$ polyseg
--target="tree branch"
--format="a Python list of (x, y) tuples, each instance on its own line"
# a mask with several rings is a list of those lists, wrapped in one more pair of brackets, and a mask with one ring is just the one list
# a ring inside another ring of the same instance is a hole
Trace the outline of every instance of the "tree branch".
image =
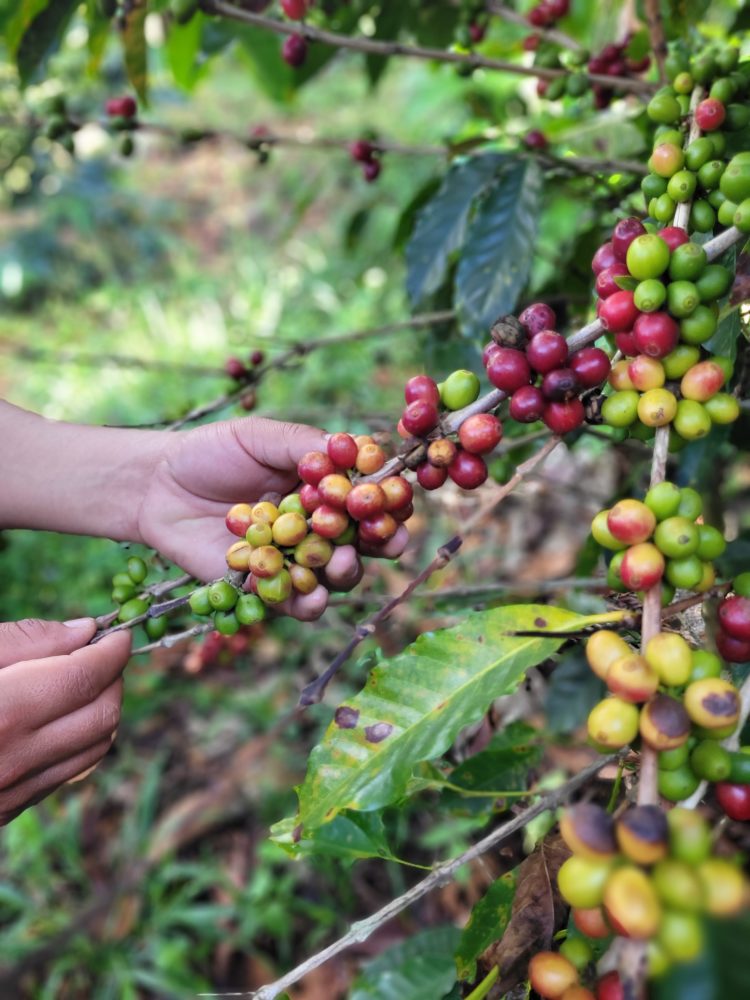
[(650, 36), (651, 46), (659, 72), (660, 83), (666, 83), (665, 60), (668, 52), (665, 34), (658, 0), (644, 0), (644, 13)]
[(573, 51), (582, 51), (583, 47), (576, 39), (557, 28), (538, 28), (530, 24), (526, 15), (520, 13), (494, 0), (487, 0), (486, 6), (489, 13), (493, 14), (508, 22), (525, 28), (528, 32), (561, 46), (566, 49)]

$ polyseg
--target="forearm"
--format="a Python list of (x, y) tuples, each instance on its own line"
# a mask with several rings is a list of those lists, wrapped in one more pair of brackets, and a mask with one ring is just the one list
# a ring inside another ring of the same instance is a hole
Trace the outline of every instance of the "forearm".
[(160, 432), (94, 427), (51, 421), (0, 400), (0, 528), (28, 528), (139, 541), (138, 512), (145, 489), (164, 451), (166, 434)]

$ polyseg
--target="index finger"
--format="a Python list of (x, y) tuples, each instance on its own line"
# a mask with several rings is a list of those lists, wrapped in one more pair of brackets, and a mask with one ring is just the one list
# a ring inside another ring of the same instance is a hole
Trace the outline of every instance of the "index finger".
[(82, 648), (70, 654), (26, 661), (9, 666), (0, 673), (0, 714), (15, 727), (20, 725), (27, 730), (34, 730), (91, 703), (122, 674), (129, 657), (131, 636), (129, 631), (116, 632), (95, 645)]

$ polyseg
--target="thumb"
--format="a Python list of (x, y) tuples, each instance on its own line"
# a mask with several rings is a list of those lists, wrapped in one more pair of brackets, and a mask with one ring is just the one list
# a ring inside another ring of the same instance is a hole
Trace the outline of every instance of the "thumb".
[(65, 623), (32, 619), (27, 619), (16, 622), (0, 622), (0, 668), (19, 661), (67, 654), (82, 647), (89, 641), (96, 631), (96, 624), (93, 618), (83, 618)]
[(254, 459), (267, 467), (283, 471), (295, 468), (300, 459), (309, 451), (325, 450), (326, 442), (326, 434), (323, 430), (305, 425), (272, 420), (258, 417), (251, 417), (232, 421), (232, 429), (241, 445)]

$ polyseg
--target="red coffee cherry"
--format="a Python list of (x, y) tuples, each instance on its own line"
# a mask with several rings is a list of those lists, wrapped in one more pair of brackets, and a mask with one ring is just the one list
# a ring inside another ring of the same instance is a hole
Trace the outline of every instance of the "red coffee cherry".
[(356, 484), (346, 498), (346, 508), (351, 517), (358, 520), (372, 517), (386, 509), (387, 499), (385, 492), (379, 484), (370, 482)]
[(509, 407), (509, 414), (512, 419), (521, 423), (531, 423), (543, 418), (547, 404), (544, 394), (537, 386), (526, 385), (516, 390), (512, 395)]
[(577, 375), (569, 368), (558, 368), (547, 373), (542, 380), (542, 391), (547, 400), (562, 401), (573, 399), (579, 394), (581, 387)]
[(352, 489), (352, 483), (348, 477), (340, 473), (334, 473), (326, 476), (320, 481), (317, 487), (318, 493), (323, 503), (341, 510), (346, 509), (348, 496)]
[(387, 477), (381, 481), (379, 485), (385, 496), (385, 511), (393, 513), (410, 505), (413, 497), (413, 489), (410, 483), (402, 476), (395, 475)]
[(676, 321), (666, 313), (658, 311), (639, 315), (633, 327), (633, 339), (638, 353), (646, 354), (652, 357), (661, 358), (670, 353), (678, 344), (680, 329)]
[(627, 358), (639, 354), (632, 331), (628, 332), (619, 332), (615, 334), (615, 344), (618, 350), (622, 352)]
[(702, 131), (710, 132), (720, 128), (724, 121), (726, 114), (724, 104), (720, 101), (714, 98), (709, 97), (700, 102), (696, 108), (694, 113), (695, 121)]
[(671, 252), (679, 246), (689, 242), (689, 236), (686, 230), (682, 228), (673, 226), (668, 226), (658, 231), (658, 235), (666, 242)]
[(376, 159), (373, 159), (361, 165), (363, 176), (366, 182), (371, 183), (375, 181), (381, 172), (382, 166), (380, 161)]
[(247, 375), (247, 369), (243, 362), (238, 357), (230, 357), (225, 361), (224, 370), (228, 376), (236, 380), (241, 380)]
[(634, 303), (634, 293), (630, 290), (619, 290), (599, 303), (598, 309), (599, 317), (605, 329), (612, 332), (630, 331), (641, 314)]
[(350, 144), (349, 149), (350, 154), (353, 160), (362, 163), (369, 162), (373, 157), (375, 150), (374, 146), (369, 142), (365, 140), (356, 140)]
[(625, 276), (629, 274), (626, 264), (622, 262), (617, 262), (609, 268), (603, 270), (596, 276), (595, 289), (597, 296), (601, 299), (606, 299), (617, 292), (621, 290), (615, 280), (616, 277)]
[(608, 937), (612, 932), (607, 922), (603, 911), (601, 907), (596, 907), (587, 909), (581, 908), (574, 908), (572, 911), (573, 920), (577, 928), (586, 936), (595, 939)]
[(292, 20), (301, 20), (306, 16), (308, 4), (306, 0), (280, 0), (280, 5), (285, 15)]
[(313, 486), (317, 486), (323, 477), (333, 473), (336, 471), (333, 463), (327, 454), (319, 451), (313, 451), (305, 454), (298, 464), (297, 469), (300, 480)]
[(298, 68), (302, 66), (306, 60), (308, 48), (305, 38), (300, 35), (291, 35), (286, 38), (282, 45), (282, 57), (287, 64), (294, 68)]
[(533, 989), (541, 996), (550, 1000), (559, 1000), (567, 989), (577, 983), (579, 978), (578, 972), (573, 964), (563, 955), (555, 952), (545, 951), (534, 955), (529, 963), (528, 970), (529, 981)]
[(725, 599), (719, 607), (718, 613), (719, 621), (723, 629), (730, 637), (743, 642), (750, 642), (750, 598), (733, 595)]
[(715, 787), (717, 801), (727, 816), (731, 819), (744, 822), (750, 821), (750, 785), (744, 785), (728, 783), (717, 783)]
[(346, 512), (322, 503), (312, 514), (311, 519), (312, 531), (324, 538), (331, 539), (336, 538), (346, 530), (350, 522)]
[(580, 399), (574, 399), (564, 402), (549, 402), (545, 410), (543, 420), (546, 425), (554, 434), (563, 435), (575, 430), (583, 424), (585, 417), (584, 407)]
[(607, 354), (599, 348), (593, 347), (586, 347), (571, 355), (568, 362), (570, 368), (576, 375), (582, 388), (592, 388), (599, 385), (605, 381), (611, 372), (611, 363)]
[(502, 438), (502, 424), (494, 415), (487, 413), (480, 413), (468, 417), (461, 426), (458, 433), (460, 443), (465, 450), (473, 454), (484, 454), (492, 451)]
[(126, 95), (126, 96), (111, 98), (105, 102), (105, 111), (108, 116), (113, 117), (131, 118), (135, 116), (137, 111), (137, 104), (133, 97)]
[(518, 317), (519, 321), (531, 336), (543, 330), (555, 330), (557, 320), (555, 314), (551, 307), (545, 303), (533, 303), (524, 309)]
[(562, 367), (568, 356), (568, 347), (564, 337), (555, 331), (546, 329), (538, 332), (531, 339), (526, 349), (526, 355), (528, 362), (533, 370), (541, 374), (545, 374), (556, 368)]
[(358, 451), (357, 445), (353, 437), (346, 433), (341, 432), (331, 435), (328, 441), (326, 448), (328, 456), (337, 468), (342, 469), (351, 469), (355, 467)]
[(539, 35), (533, 34), (529, 34), (523, 41), (523, 47), (525, 51), (535, 51), (538, 47), (541, 39)]
[(611, 267), (620, 261), (615, 254), (613, 245), (610, 241), (601, 245), (595, 253), (592, 262), (592, 270), (596, 276), (602, 271)]
[(403, 425), (408, 432), (416, 436), (424, 436), (437, 426), (439, 419), (439, 413), (437, 407), (434, 403), (422, 398), (408, 404), (401, 417)]
[(406, 384), (404, 390), (405, 402), (409, 404), (419, 399), (424, 399), (431, 403), (437, 407), (440, 405), (440, 393), (437, 384), (433, 379), (426, 375), (416, 375), (409, 379)]
[(620, 979), (619, 974), (616, 970), (612, 970), (599, 979), (596, 985), (596, 1000), (624, 1000), (624, 990)]
[(743, 663), (750, 662), (750, 642), (737, 639), (731, 636), (722, 629), (719, 629), (715, 638), (717, 650), (722, 657), (729, 662), (734, 663)]
[(459, 450), (447, 471), (451, 479), (461, 488), (467, 490), (472, 490), (484, 483), (488, 475), (488, 470), (485, 462), (481, 457), (464, 450)]
[(618, 222), (614, 227), (611, 240), (613, 249), (615, 255), (621, 262), (625, 262), (628, 248), (630, 244), (636, 237), (644, 234), (646, 230), (642, 222), (637, 217), (628, 217)]
[(315, 486), (305, 483), (299, 491), (300, 500), (304, 509), (307, 513), (311, 513), (323, 502), (318, 490)]
[(487, 374), (491, 383), (497, 388), (508, 394), (512, 393), (523, 385), (528, 385), (531, 379), (531, 370), (526, 354), (513, 348), (499, 348), (490, 359), (487, 369)]
[(482, 356), (482, 363), (485, 368), (487, 368), (492, 358), (496, 353), (498, 351), (502, 349), (501, 346), (491, 340), (483, 349)]
[(547, 138), (541, 130), (537, 129), (531, 129), (523, 137), (523, 142), (526, 147), (530, 149), (541, 150), (545, 150), (549, 144)]
[(432, 491), (443, 486), (448, 476), (448, 472), (446, 467), (440, 467), (433, 465), (428, 462), (424, 462), (416, 468), (416, 474), (417, 480), (422, 488), (428, 491)]
[(386, 542), (395, 535), (398, 528), (398, 523), (391, 513), (383, 511), (359, 522), (358, 529), (358, 536), (361, 541), (370, 544), (381, 544)]

